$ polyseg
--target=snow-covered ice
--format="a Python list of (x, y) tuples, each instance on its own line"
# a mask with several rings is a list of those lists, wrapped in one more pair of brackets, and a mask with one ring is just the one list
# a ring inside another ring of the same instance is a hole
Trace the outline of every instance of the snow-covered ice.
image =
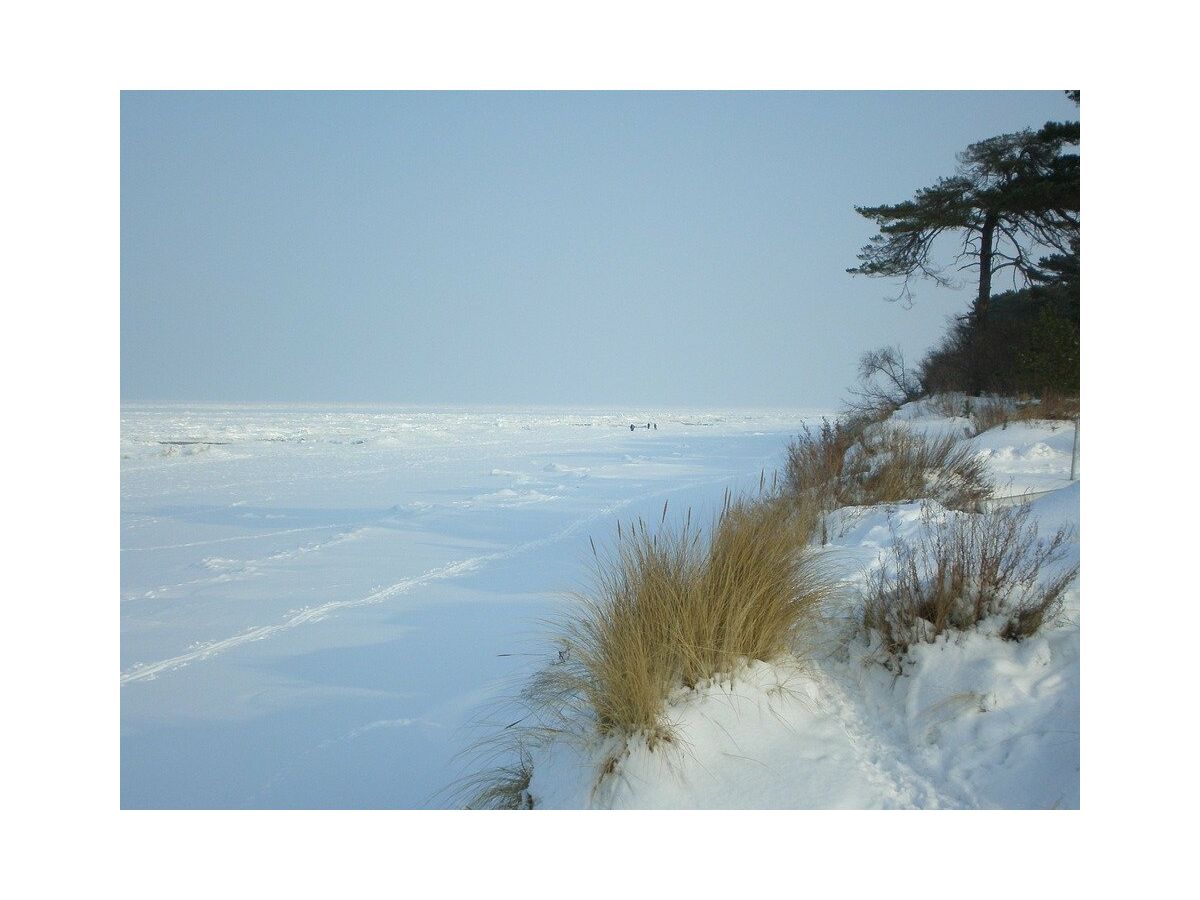
[(782, 462), (787, 439), (818, 411), (417, 409), (279, 406), (123, 406), (121, 412), (121, 795), (123, 807), (417, 807), (449, 803), (440, 791), (462, 773), (454, 757), (476, 735), (465, 726), (492, 702), (517, 688), (544, 652), (541, 624), (586, 576), (590, 536), (608, 537), (618, 518), (658, 516), (664, 501), (706, 512), (718, 506), (725, 487), (750, 488)]

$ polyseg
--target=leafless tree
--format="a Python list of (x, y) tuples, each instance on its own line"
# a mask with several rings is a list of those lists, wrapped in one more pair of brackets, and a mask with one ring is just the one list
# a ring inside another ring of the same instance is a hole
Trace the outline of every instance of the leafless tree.
[(908, 368), (903, 351), (897, 346), (887, 346), (868, 351), (860, 358), (858, 368), (858, 384), (851, 392), (846, 404), (850, 413), (871, 415), (888, 413), (906, 403), (919, 398), (922, 394), (921, 385), (916, 373)]

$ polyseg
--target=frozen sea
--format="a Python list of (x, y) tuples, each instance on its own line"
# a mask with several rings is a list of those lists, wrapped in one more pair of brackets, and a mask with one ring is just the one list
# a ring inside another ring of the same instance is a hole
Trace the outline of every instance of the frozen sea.
[(514, 690), (547, 650), (543, 625), (588, 579), (590, 539), (610, 543), (618, 520), (658, 519), (664, 508), (710, 516), (727, 488), (751, 490), (783, 462), (787, 440), (819, 410), (447, 409), (257, 405), (122, 405), (121, 414), (121, 799), (123, 808), (422, 808), (448, 805), (443, 789), (464, 771), (457, 755), (476, 737), (491, 705)]

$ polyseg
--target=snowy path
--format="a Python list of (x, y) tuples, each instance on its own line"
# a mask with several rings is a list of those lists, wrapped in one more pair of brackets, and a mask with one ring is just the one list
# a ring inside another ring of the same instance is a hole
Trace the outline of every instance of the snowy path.
[(947, 794), (943, 788), (918, 773), (905, 759), (905, 754), (894, 744), (880, 738), (864, 717), (861, 705), (852, 699), (852, 694), (843, 689), (834, 677), (827, 677), (822, 682), (822, 687), (829, 702), (858, 756), (864, 772), (870, 773), (881, 786), (881, 796), (892, 798), (889, 805), (899, 808), (918, 809), (933, 809), (962, 808), (965, 804)]

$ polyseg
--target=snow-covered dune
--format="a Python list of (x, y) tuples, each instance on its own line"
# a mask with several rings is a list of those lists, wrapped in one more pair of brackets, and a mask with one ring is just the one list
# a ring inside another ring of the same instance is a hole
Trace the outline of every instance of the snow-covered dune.
[[(1030, 638), (1018, 642), (1001, 640), (994, 629), (945, 633), (936, 643), (911, 646), (900, 674), (882, 665), (879, 645), (855, 626), (855, 588), (894, 540), (918, 537), (928, 512), (918, 502), (895, 506), (846, 509), (834, 514), (827, 557), (846, 579), (841, 601), (829, 609), (814, 650), (805, 659), (753, 664), (722, 680), (673, 694), (666, 708), (674, 739), (649, 750), (644, 742), (593, 738), (585, 732), (535, 748), (528, 792), (534, 807), (699, 808), (1075, 808), (1079, 806), (1080, 607), (1077, 583), (1068, 590), (1059, 619)], [(1065, 525), (1075, 529), (1062, 557), (1043, 574), (1048, 577), (1078, 564), (1079, 481), (1070, 479), (1074, 425), (1046, 420), (1014, 423), (968, 439), (961, 425), (913, 404), (896, 414), (893, 424), (937, 434), (958, 433), (986, 461), (998, 495), (1038, 494), (1029, 505), (1029, 518), (1046, 537)]]

